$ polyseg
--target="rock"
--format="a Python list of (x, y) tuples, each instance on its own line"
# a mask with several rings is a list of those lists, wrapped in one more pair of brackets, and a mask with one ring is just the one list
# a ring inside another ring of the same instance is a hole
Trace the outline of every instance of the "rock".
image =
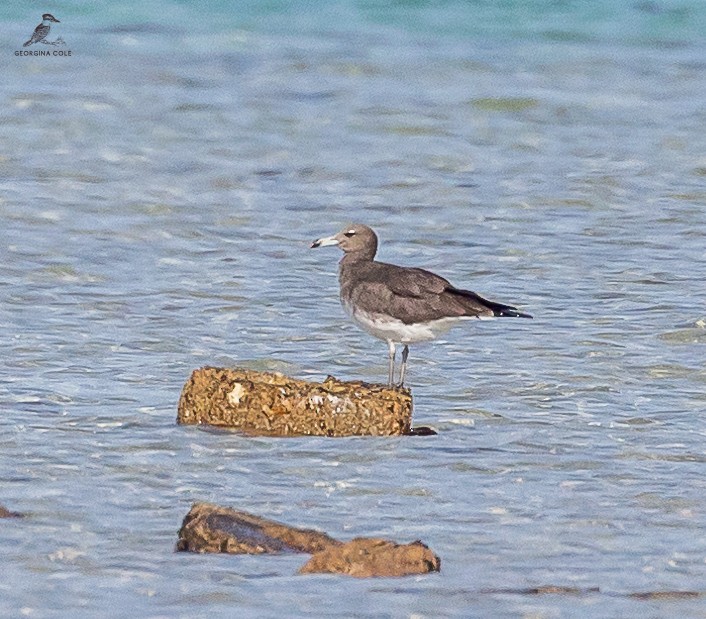
[(0, 518), (21, 518), (24, 516), (22, 513), (9, 511), (4, 507), (0, 505)]
[(695, 598), (704, 597), (704, 592), (698, 591), (679, 590), (673, 591), (663, 590), (665, 591), (660, 591), (638, 592), (629, 594), (628, 597), (641, 600), (674, 600)]
[(237, 429), (249, 434), (283, 436), (309, 435), (330, 436), (372, 435), (377, 436), (401, 435), (411, 432), (412, 398), (409, 390), (356, 382), (343, 382), (329, 376), (322, 384), (296, 379), (279, 374), (240, 369), (205, 367), (194, 371), (182, 390), (178, 406), (177, 422), (181, 424), (207, 424)]
[(419, 541), (404, 545), (383, 539), (357, 538), (346, 544), (316, 530), (294, 528), (278, 522), (265, 519), (249, 513), (206, 503), (195, 503), (184, 519), (175, 550), (208, 553), (256, 554), (292, 552), (313, 554), (312, 558), (300, 569), (298, 573), (338, 573), (358, 577), (385, 576), (400, 576), (426, 573), (440, 570), (440, 559), (425, 545)]
[(576, 596), (600, 593), (599, 587), (579, 587), (556, 585), (542, 585), (535, 587), (509, 588), (494, 588), (482, 589), (481, 593), (485, 594), (502, 595), (576, 595)]
[(418, 426), (416, 427), (410, 428), (406, 435), (411, 436), (434, 436), (438, 435), (438, 432), (432, 428), (427, 426)]
[(357, 538), (345, 544), (326, 548), (313, 555), (309, 561), (300, 569), (298, 573), (338, 573), (358, 577), (395, 577), (440, 571), (440, 560), (421, 540), (403, 545), (381, 539)]
[(318, 531), (294, 528), (241, 511), (206, 503), (195, 503), (185, 518), (181, 527), (177, 544), (177, 550), (205, 553), (212, 552), (218, 553), (251, 554), (293, 552), (315, 553), (327, 547), (342, 543)]

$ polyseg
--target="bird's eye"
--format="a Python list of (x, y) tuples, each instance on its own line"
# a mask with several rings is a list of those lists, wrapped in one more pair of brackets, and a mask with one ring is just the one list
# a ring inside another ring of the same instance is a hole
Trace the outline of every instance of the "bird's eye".
[(345, 231), (344, 236), (345, 236), (350, 238), (351, 237), (355, 235), (355, 230), (350, 230), (346, 232)]

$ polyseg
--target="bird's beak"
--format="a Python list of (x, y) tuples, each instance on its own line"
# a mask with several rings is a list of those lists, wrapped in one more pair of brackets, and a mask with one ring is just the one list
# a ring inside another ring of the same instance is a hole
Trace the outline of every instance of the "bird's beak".
[(312, 242), (310, 248), (316, 248), (326, 246), (338, 245), (339, 241), (336, 236), (327, 237), (318, 239)]
[(62, 23), (59, 20), (53, 17), (52, 16), (52, 21), (56, 22), (57, 23)]

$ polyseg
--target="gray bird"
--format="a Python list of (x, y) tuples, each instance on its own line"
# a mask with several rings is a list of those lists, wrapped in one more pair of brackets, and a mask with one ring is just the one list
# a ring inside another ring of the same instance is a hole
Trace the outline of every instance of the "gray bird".
[(25, 47), (42, 41), (49, 35), (51, 27), (51, 22), (60, 23), (53, 15), (47, 13), (42, 15), (42, 22), (35, 29), (30, 39), (22, 45)]
[(317, 239), (312, 243), (311, 248), (338, 245), (344, 254), (339, 264), (340, 297), (343, 307), (356, 324), (371, 335), (387, 342), (389, 351), (388, 385), (393, 387), (394, 379), (396, 344), (403, 344), (399, 385), (403, 387), (410, 344), (432, 340), (444, 333), (460, 320), (505, 317), (533, 318), (515, 307), (487, 300), (474, 292), (457, 288), (444, 278), (423, 269), (405, 267), (374, 261), (378, 245), (377, 235), (370, 227), (359, 224), (351, 224), (333, 236)]

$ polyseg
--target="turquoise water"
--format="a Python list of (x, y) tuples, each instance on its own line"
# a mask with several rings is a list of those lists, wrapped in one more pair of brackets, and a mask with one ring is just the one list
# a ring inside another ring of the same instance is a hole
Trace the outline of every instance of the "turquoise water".
[[(3, 75), (0, 85), (0, 340), (5, 344), (0, 370), (0, 503), (29, 517), (0, 523), (5, 558), (0, 586), (0, 615), (11, 617), (507, 617), (706, 616), (703, 597), (645, 601), (629, 595), (649, 590), (705, 592), (704, 410), (706, 315), (705, 4), (674, 2), (426, 2), (58, 4), (1, 7)], [(326, 374), (381, 382), (386, 377), (386, 346), (349, 325), (337, 301), (336, 249), (308, 251), (309, 241), (334, 232), (351, 219), (372, 225), (381, 236), (381, 259), (436, 270), (456, 283), (534, 314), (536, 320), (485, 323), (457, 328), (433, 345), (412, 347), (409, 372), (417, 423), (435, 426), (439, 436), (413, 439), (256, 439), (175, 426), (176, 400), (191, 370), (202, 365), (241, 365), (321, 380)], [(442, 557), (442, 573), (411, 579), (358, 581), (332, 576), (294, 577), (305, 557), (198, 556), (173, 553), (177, 530), (192, 501), (211, 501), (347, 538), (361, 535), (425, 541)], [(44, 10), (61, 20), (50, 37), (63, 37), (71, 57), (17, 57)], [(516, 590), (545, 585), (578, 587), (581, 595), (520, 595)]]

